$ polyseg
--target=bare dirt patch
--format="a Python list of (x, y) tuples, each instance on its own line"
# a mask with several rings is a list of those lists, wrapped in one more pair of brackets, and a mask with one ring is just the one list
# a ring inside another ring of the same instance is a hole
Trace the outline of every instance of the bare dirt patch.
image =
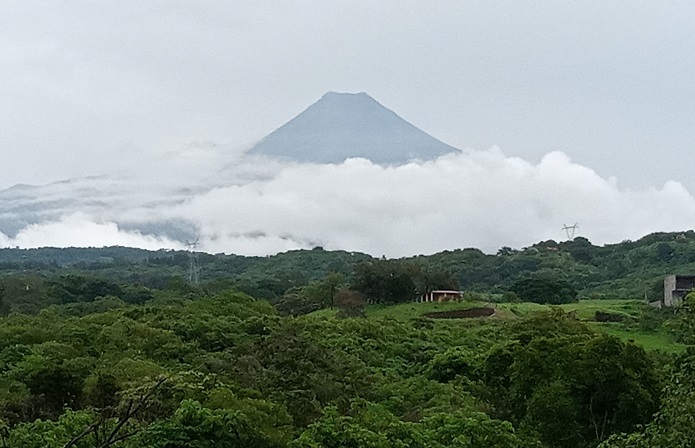
[(620, 314), (608, 313), (609, 312), (595, 311), (595, 322), (621, 322), (624, 320), (624, 316)]
[(488, 317), (495, 314), (495, 309), (487, 307), (480, 307), (476, 308), (465, 309), (436, 312), (431, 312), (424, 314), (425, 317), (437, 319), (458, 319), (473, 318)]

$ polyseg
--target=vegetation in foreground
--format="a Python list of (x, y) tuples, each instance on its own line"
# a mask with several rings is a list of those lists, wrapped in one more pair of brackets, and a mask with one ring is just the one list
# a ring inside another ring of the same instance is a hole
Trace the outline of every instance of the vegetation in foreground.
[[(219, 446), (298, 447), (574, 447), (617, 446), (685, 434), (677, 413), (692, 397), (691, 384), (683, 379), (693, 353), (676, 356), (659, 351), (650, 353), (639, 345), (593, 329), (580, 319), (583, 314), (557, 308), (535, 310), (525, 303), (499, 305), (501, 310), (529, 308), (514, 317), (459, 320), (405, 317), (403, 310), (417, 306), (444, 308), (462, 305), (401, 304), (390, 309), (383, 306), (367, 309), (366, 318), (340, 318), (322, 316), (282, 317), (265, 301), (255, 300), (241, 293), (226, 292), (210, 296), (190, 293), (187, 299), (164, 294), (144, 304), (129, 304), (114, 297), (50, 307), (34, 315), (13, 314), (0, 320), (0, 441), (7, 447), (215, 447)], [(677, 323), (688, 336), (690, 315)], [(635, 304), (612, 302), (613, 309), (632, 308)], [(588, 310), (597, 304), (575, 304)], [(638, 432), (645, 424), (649, 432)]]
[[(521, 252), (503, 250), (495, 256), (483, 256), (470, 250), (441, 253), (425, 259), (375, 260), (360, 255), (312, 250), (261, 259), (210, 256), (205, 269), (220, 268), (199, 285), (183, 280), (184, 265), (193, 261), (189, 255), (165, 254), (154, 260), (143, 250), (138, 260), (111, 259), (51, 266), (24, 261), (7, 261), (0, 270), (0, 447), (260, 447), (535, 447), (688, 447), (693, 445), (693, 382), (695, 321), (691, 297), (677, 311), (651, 309), (641, 300), (625, 300), (619, 279), (608, 280), (619, 293), (597, 293), (606, 283), (591, 283), (605, 275), (601, 263), (628, 255), (650, 275), (662, 275), (689, 258), (690, 238), (677, 236), (670, 256), (660, 241), (621, 244), (626, 253), (600, 251), (580, 240), (574, 245), (545, 243)], [(479, 287), (466, 290), (463, 303), (412, 303), (417, 294), (438, 288), (455, 288), (476, 283)], [(493, 282), (505, 272), (509, 275), (500, 284)], [(238, 290), (258, 293), (258, 300)], [(628, 270), (623, 279), (638, 275)]]

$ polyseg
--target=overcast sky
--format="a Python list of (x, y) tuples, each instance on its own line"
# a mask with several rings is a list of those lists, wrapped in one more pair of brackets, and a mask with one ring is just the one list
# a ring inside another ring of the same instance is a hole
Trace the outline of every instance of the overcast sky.
[(0, 150), (2, 154), (2, 188), (17, 183), (39, 183), (106, 170), (120, 151), (160, 152), (178, 149), (191, 141), (248, 144), (274, 130), (328, 91), (364, 91), (417, 126), (455, 147), (484, 150), (496, 144), (505, 153), (537, 162), (543, 154), (558, 150), (627, 186), (661, 185), (668, 179), (680, 180), (693, 190), (691, 168), (695, 163), (695, 3), (688, 1), (460, 1), (406, 1), (402, 0), (300, 1), (36, 1), (3, 1), (0, 17)]
[[(695, 3), (688, 1), (460, 1), (353, 0), (349, 1), (49, 1), (2, 1), (0, 27), (0, 189), (20, 183), (38, 184), (147, 166), (143, 161), (188, 148), (191, 142), (215, 142), (235, 149), (252, 143), (292, 118), (328, 91), (365, 92), (421, 129), (458, 148), (485, 151), (494, 146), (496, 156), (509, 158), (500, 164), (519, 165), (509, 156), (521, 157), (542, 172), (541, 157), (559, 151), (571, 157), (564, 167), (585, 167), (592, 174), (575, 179), (597, 178), (604, 187), (623, 195), (674, 192), (682, 199), (695, 191), (695, 75)], [(663, 230), (684, 223), (653, 221), (638, 230)], [(582, 193), (562, 190), (568, 201)], [(537, 196), (517, 200), (538, 201)], [(528, 228), (529, 235), (544, 236)], [(185, 166), (179, 179), (185, 182)]]

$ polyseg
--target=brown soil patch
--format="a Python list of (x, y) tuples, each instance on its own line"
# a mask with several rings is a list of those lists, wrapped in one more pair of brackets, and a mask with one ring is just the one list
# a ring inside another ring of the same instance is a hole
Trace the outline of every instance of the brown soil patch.
[(483, 307), (475, 308), (437, 312), (431, 312), (424, 314), (425, 317), (439, 319), (452, 319), (471, 318), (488, 317), (494, 315), (495, 311), (493, 308)]
[(624, 320), (624, 316), (619, 314), (610, 313), (606, 312), (596, 311), (595, 314), (595, 322), (621, 322)]

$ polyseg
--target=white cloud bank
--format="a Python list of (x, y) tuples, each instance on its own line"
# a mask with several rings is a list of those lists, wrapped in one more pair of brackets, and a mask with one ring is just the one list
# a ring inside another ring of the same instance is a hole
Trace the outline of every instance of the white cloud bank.
[(185, 247), (179, 242), (173, 241), (167, 238), (148, 235), (144, 235), (137, 231), (126, 231), (122, 229), (114, 222), (97, 222), (82, 213), (77, 213), (72, 215), (62, 217), (59, 221), (55, 221), (29, 225), (18, 233), (14, 238), (9, 238), (0, 232), (0, 245), (13, 247), (18, 246), (24, 248), (51, 247), (91, 247), (118, 246), (135, 247), (152, 250), (164, 248), (169, 249), (181, 249)]
[[(101, 190), (97, 206), (85, 196), (59, 205), (59, 218), (26, 226), (12, 237), (0, 234), (0, 245), (25, 247), (126, 245), (151, 249), (182, 247), (184, 243), (151, 230), (159, 223), (186, 222), (196, 229), (200, 250), (255, 255), (270, 254), (286, 250), (321, 245), (328, 249), (342, 249), (395, 257), (473, 246), (492, 252), (502, 246), (523, 247), (544, 239), (563, 239), (562, 224), (580, 223), (580, 234), (596, 244), (635, 239), (654, 231), (674, 231), (692, 228), (695, 221), (695, 200), (680, 183), (668, 182), (662, 187), (643, 190), (622, 190), (615, 180), (602, 178), (591, 169), (573, 162), (562, 152), (549, 153), (537, 164), (505, 156), (499, 149), (448, 155), (431, 162), (382, 167), (363, 159), (350, 159), (339, 165), (292, 164), (255, 169), (264, 174), (259, 180), (241, 180), (255, 177), (237, 174), (253, 172), (249, 161), (240, 160), (213, 174), (216, 181), (203, 188), (198, 178), (195, 188), (188, 189), (185, 177), (170, 179), (167, 187), (149, 188), (146, 177), (135, 184), (115, 183), (121, 190), (111, 192), (114, 206), (109, 206), (109, 196)], [(220, 179), (234, 179), (234, 184), (220, 183)], [(49, 185), (35, 194), (48, 194)], [(79, 206), (89, 202), (90, 209)], [(0, 211), (0, 223), (6, 218)]]

